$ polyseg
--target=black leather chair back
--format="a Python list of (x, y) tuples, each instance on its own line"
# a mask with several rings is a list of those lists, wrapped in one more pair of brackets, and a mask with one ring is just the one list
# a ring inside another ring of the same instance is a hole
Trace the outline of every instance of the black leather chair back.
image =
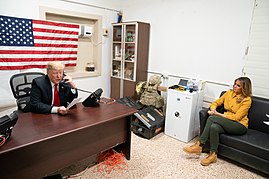
[(248, 117), (249, 119), (249, 124), (248, 128), (258, 130), (267, 133), (269, 133), (269, 125), (268, 125), (264, 123), (265, 121), (269, 122), (269, 99), (262, 98), (258, 97), (252, 96), (252, 102), (251, 107), (249, 111)]

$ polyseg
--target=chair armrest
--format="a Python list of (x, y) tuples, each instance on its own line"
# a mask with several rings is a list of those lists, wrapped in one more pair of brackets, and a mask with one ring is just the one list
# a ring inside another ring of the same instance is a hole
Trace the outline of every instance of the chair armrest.
[(17, 106), (19, 111), (28, 112), (30, 112), (30, 105), (29, 107), (30, 100), (30, 96), (26, 96), (28, 97), (23, 97), (16, 100)]
[(200, 125), (200, 133), (201, 135), (203, 131), (206, 124), (207, 119), (209, 116), (208, 112), (209, 108), (203, 108), (203, 109), (199, 111), (199, 115)]

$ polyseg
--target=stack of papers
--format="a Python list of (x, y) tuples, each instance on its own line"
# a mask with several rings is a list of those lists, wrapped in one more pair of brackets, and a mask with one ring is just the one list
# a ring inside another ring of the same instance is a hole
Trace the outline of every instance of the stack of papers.
[(75, 98), (72, 102), (68, 104), (67, 109), (70, 109), (72, 107), (82, 99), (80, 98)]

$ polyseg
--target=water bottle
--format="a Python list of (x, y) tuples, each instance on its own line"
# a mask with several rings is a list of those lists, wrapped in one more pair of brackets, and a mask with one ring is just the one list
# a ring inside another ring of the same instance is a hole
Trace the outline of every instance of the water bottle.
[(186, 88), (186, 91), (190, 91), (190, 89), (192, 85), (192, 81), (190, 80), (188, 80)]
[(195, 79), (193, 79), (193, 91), (198, 91), (198, 81)]
[(190, 83), (189, 91), (191, 94), (194, 90), (193, 82)]

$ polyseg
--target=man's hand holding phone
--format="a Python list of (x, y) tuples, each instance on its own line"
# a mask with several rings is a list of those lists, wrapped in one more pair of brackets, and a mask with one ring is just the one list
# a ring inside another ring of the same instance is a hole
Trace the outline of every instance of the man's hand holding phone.
[(76, 87), (75, 83), (74, 83), (72, 78), (68, 75), (65, 73), (63, 73), (63, 78), (61, 82), (63, 83), (67, 83), (71, 85), (70, 86), (73, 88), (77, 88)]

